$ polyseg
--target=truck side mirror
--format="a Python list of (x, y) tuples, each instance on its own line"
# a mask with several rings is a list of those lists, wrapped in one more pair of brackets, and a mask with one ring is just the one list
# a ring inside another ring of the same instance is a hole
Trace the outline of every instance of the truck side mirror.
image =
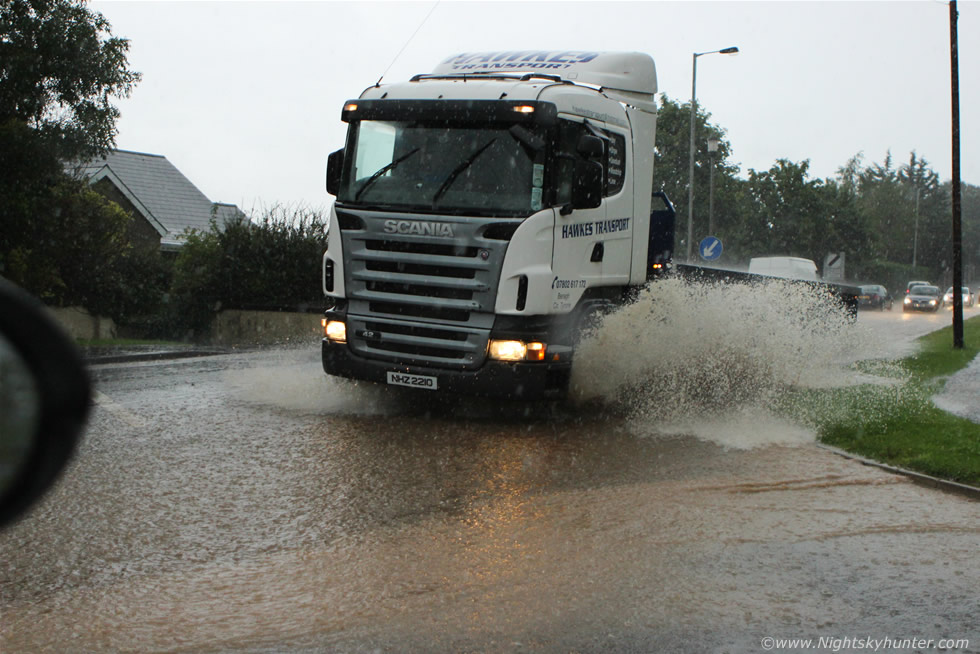
[(580, 138), (576, 148), (578, 153), (584, 157), (589, 158), (600, 158), (604, 153), (604, 144), (602, 139), (593, 135), (585, 134)]
[(576, 162), (574, 181), (572, 188), (571, 204), (574, 209), (590, 209), (599, 207), (602, 201), (603, 181), (603, 168), (601, 164), (594, 161), (580, 160)]
[(605, 151), (605, 146), (602, 138), (589, 134), (583, 134), (579, 139), (576, 149), (581, 158), (576, 161), (571, 197), (571, 209), (589, 209), (596, 208), (601, 205), (603, 190), (603, 165), (595, 159), (601, 159)]
[(343, 165), (344, 161), (344, 150), (341, 149), (331, 153), (328, 157), (326, 180), (326, 189), (329, 194), (336, 196), (339, 192)]

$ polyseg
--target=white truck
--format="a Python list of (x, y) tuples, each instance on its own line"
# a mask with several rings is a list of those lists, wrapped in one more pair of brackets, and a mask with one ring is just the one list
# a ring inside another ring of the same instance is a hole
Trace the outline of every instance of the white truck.
[(323, 289), (329, 306), (323, 319), (322, 364), (327, 374), (405, 387), (479, 395), (536, 398), (561, 395), (566, 390), (578, 337), (596, 316), (630, 299), (647, 281), (670, 268), (674, 239), (674, 211), (666, 197), (653, 191), (657, 80), (654, 61), (648, 54), (571, 51), (521, 51), (453, 55), (432, 71), (402, 83), (371, 86), (343, 107), (342, 118), (349, 125), (346, 146), (328, 157), (327, 191), (336, 197), (322, 271)]

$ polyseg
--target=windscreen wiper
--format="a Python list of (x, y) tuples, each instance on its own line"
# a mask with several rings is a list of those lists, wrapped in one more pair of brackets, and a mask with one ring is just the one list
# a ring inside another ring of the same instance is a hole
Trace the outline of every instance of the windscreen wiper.
[(467, 169), (476, 159), (496, 141), (496, 136), (473, 153), (453, 170), (447, 177), (435, 194), (433, 198), (433, 209), (440, 198), (449, 188), (463, 171)]
[(355, 201), (359, 200), (362, 194), (378, 179), (386, 173), (394, 168), (403, 161), (419, 151), (420, 148), (415, 148), (400, 157), (387, 164), (370, 176), (362, 185), (355, 195)]

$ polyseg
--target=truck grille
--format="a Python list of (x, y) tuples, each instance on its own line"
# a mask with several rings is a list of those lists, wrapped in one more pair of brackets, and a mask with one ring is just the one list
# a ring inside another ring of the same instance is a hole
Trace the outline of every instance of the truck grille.
[(376, 240), (364, 239), (365, 246), (367, 250), (453, 257), (462, 257), (473, 258), (478, 256), (479, 248), (453, 245), (441, 243), (429, 243), (407, 242), (388, 240)]
[(424, 222), (451, 224), (453, 237), (387, 232), (384, 227), (392, 221), (402, 225), (419, 220), (419, 216), (399, 214), (378, 215), (374, 212), (351, 212), (344, 210), (338, 214), (345, 255), (345, 283), (348, 300), (348, 344), (358, 355), (399, 364), (468, 369), (479, 367), (485, 359), (500, 272), (509, 237), (520, 221), (504, 223), (497, 219), (424, 216)]

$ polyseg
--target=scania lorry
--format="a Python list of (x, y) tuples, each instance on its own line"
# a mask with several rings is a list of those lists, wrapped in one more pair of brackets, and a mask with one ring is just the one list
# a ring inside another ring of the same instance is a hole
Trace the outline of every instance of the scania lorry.
[(670, 269), (674, 239), (674, 210), (665, 196), (653, 192), (657, 78), (654, 61), (648, 54), (574, 51), (514, 51), (456, 55), (406, 82), (371, 86), (343, 106), (342, 120), (349, 124), (346, 146), (328, 156), (327, 191), (334, 196), (329, 239), (323, 258), (322, 283), (328, 306), (323, 319), (322, 366), (327, 374), (410, 388), (489, 396), (537, 398), (559, 396), (566, 390), (578, 340), (596, 317), (629, 299), (652, 278)]

